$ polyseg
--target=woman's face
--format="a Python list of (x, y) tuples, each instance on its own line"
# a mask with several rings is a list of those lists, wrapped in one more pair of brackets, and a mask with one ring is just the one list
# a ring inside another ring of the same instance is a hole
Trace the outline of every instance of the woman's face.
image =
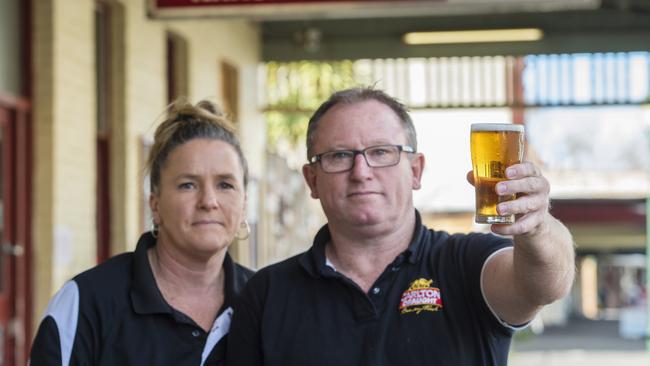
[(226, 249), (233, 240), (245, 217), (244, 209), (246, 199), (242, 167), (236, 150), (225, 141), (201, 138), (192, 140), (181, 145), (172, 150), (161, 168), (158, 193), (151, 196), (150, 205), (155, 223), (159, 225), (159, 244), (167, 245), (169, 249), (184, 257), (202, 260), (208, 259), (219, 252)]

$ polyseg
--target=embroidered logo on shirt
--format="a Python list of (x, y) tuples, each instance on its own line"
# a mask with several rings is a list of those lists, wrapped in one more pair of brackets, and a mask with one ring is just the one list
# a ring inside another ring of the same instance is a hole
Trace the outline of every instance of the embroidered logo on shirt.
[(407, 290), (402, 295), (399, 308), (401, 314), (404, 314), (414, 312), (418, 314), (423, 311), (429, 311), (434, 312), (439, 310), (442, 306), (441, 294), (439, 289), (431, 286), (433, 280), (429, 280), (421, 278), (412, 282)]

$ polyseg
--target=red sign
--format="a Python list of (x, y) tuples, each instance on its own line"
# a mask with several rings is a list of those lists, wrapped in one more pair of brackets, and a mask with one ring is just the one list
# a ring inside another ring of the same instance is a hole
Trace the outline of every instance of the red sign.
[(227, 17), (231, 18), (235, 17), (261, 20), (268, 19), (298, 19), (321, 18), (335, 18), (418, 15), (434, 11), (433, 3), (444, 3), (448, 0), (149, 0), (149, 13), (154, 17)]
[(357, 3), (380, 2), (389, 2), (392, 0), (311, 0), (233, 0), (156, 0), (156, 7), (160, 9), (164, 8), (185, 7), (216, 6), (229, 6), (254, 5), (277, 4), (304, 4), (302, 5), (318, 3)]

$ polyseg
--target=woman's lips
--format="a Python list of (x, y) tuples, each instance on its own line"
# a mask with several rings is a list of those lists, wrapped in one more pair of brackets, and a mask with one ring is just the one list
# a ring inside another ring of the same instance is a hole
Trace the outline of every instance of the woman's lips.
[(201, 220), (193, 222), (193, 225), (197, 226), (210, 225), (221, 225), (223, 224), (216, 220)]

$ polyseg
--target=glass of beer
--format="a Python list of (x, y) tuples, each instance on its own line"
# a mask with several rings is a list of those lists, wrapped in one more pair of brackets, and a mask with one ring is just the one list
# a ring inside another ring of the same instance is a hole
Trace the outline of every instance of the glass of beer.
[(485, 123), (471, 124), (471, 152), (476, 201), (476, 207), (475, 222), (489, 224), (510, 224), (515, 222), (515, 215), (498, 215), (496, 208), (498, 203), (515, 199), (515, 195), (503, 196), (497, 195), (495, 188), (497, 183), (506, 179), (505, 171), (507, 167), (521, 162), (523, 157), (524, 126), (515, 124)]

